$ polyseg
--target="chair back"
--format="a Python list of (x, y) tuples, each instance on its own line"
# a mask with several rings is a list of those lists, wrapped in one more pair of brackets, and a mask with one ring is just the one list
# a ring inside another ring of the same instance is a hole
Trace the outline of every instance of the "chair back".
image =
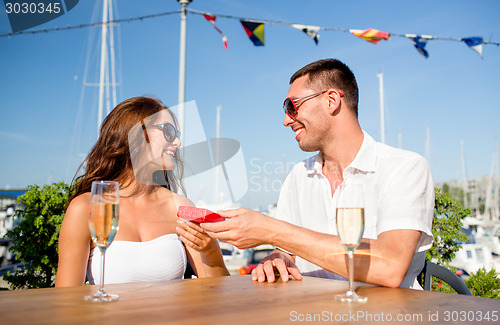
[(429, 291), (431, 290), (432, 280), (432, 276), (438, 278), (448, 284), (459, 294), (469, 295), (472, 296), (472, 295), (469, 289), (466, 285), (458, 276), (448, 269), (440, 265), (433, 263), (429, 261), (425, 261), (424, 267), (422, 271), (418, 277), (419, 282), (423, 285), (424, 290)]

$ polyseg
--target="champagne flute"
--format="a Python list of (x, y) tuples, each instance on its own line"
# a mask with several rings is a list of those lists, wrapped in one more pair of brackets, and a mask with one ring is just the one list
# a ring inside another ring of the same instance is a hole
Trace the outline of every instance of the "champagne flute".
[(368, 298), (357, 295), (353, 287), (353, 279), (354, 265), (353, 267), (354, 252), (359, 245), (364, 231), (364, 207), (363, 186), (360, 184), (350, 184), (344, 181), (337, 189), (336, 225), (340, 240), (348, 254), (348, 268), (349, 288), (345, 294), (340, 294), (335, 296), (336, 300), (352, 302), (366, 302)]
[(95, 295), (83, 297), (85, 300), (95, 302), (105, 302), (117, 300), (119, 297), (118, 295), (108, 294), (104, 289), (105, 252), (113, 240), (118, 229), (119, 186), (118, 182), (110, 181), (93, 181), (91, 188), (89, 226), (92, 239), (101, 252), (100, 288)]

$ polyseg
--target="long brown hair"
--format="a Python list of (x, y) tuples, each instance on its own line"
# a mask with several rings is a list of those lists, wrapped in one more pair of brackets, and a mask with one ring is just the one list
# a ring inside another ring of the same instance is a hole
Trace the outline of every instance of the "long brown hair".
[[(167, 110), (173, 118), (175, 126), (178, 129), (177, 121), (173, 112), (169, 109), (159, 100), (148, 97), (135, 97), (126, 100), (116, 106), (108, 115), (103, 122), (100, 131), (99, 138), (78, 170), (72, 183), (70, 196), (68, 204), (77, 196), (90, 191), (92, 182), (98, 180), (111, 180), (116, 181), (120, 184), (120, 188), (126, 188), (134, 181), (134, 173), (131, 159), (128, 135), (134, 125), (143, 121), (148, 117), (163, 110)], [(183, 170), (180, 156), (176, 154), (177, 177), (171, 170), (164, 173), (165, 180), (163, 185), (175, 192), (179, 187), (184, 191), (181, 181)], [(78, 173), (85, 164), (85, 170), (83, 174), (77, 177)]]

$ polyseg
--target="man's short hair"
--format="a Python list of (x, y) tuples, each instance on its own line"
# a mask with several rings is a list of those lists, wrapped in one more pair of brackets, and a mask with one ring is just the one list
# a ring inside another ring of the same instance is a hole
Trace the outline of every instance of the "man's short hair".
[(344, 94), (343, 98), (347, 107), (352, 110), (358, 117), (358, 86), (354, 75), (350, 68), (342, 62), (336, 59), (323, 59), (311, 63), (305, 66), (294, 73), (290, 79), (290, 85), (297, 79), (303, 76), (308, 76), (306, 86), (316, 91), (322, 91), (331, 88), (336, 88)]

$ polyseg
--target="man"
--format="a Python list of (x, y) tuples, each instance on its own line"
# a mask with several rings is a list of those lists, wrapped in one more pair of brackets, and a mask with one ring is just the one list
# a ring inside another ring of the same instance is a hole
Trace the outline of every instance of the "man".
[(316, 155), (296, 165), (283, 184), (278, 203), (276, 220), (254, 211), (243, 209), (221, 212), (222, 216), (228, 218), (224, 222), (201, 225), (211, 236), (241, 248), (247, 248), (266, 243), (280, 247), (259, 264), (252, 273), (252, 280), (275, 282), (275, 269), (285, 282), (290, 274), (299, 280), (304, 275), (333, 278), (347, 277), (346, 252), (339, 239), (335, 225), (335, 189), (343, 182), (362, 182), (365, 196), (365, 230), (361, 244), (355, 254), (354, 279), (383, 286), (420, 288), (415, 278), (424, 266), (425, 250), (431, 247), (433, 238), (431, 232), (434, 204), (434, 190), (428, 163), (417, 154), (375, 142), (360, 126), (358, 120), (358, 89), (354, 75), (346, 65), (334, 58), (314, 62), (302, 68), (291, 77), (287, 99), (284, 104), (285, 110), (284, 126), (291, 128), (301, 149), (308, 152), (319, 151)]

